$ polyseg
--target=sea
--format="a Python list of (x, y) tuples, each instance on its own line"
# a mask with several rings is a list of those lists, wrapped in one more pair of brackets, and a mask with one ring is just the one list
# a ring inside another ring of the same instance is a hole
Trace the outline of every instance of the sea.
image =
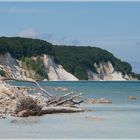
[[(66, 93), (73, 92), (76, 94), (83, 93), (83, 99), (100, 98), (105, 98), (113, 102), (110, 104), (86, 104), (84, 103), (79, 106), (88, 110), (87, 111), (78, 113), (69, 113), (47, 114), (42, 116), (38, 116), (23, 118), (19, 118), (9, 117), (5, 119), (0, 119), (0, 138), (81, 138), (136, 138), (140, 139), (140, 82), (138, 81), (78, 81), (74, 82), (62, 81), (56, 82), (58, 81), (51, 81), (53, 82), (47, 81), (49, 82), (39, 82), (40, 85), (47, 91), (53, 95), (58, 95), (58, 96), (62, 95)], [(22, 82), (10, 82), (8, 83), (14, 86), (22, 86), (35, 87), (35, 85), (30, 83)], [(135, 96), (138, 98), (135, 100), (129, 100), (128, 97), (130, 96)], [(29, 93), (34, 95), (34, 92)], [(36, 90), (37, 93), (41, 91)]]

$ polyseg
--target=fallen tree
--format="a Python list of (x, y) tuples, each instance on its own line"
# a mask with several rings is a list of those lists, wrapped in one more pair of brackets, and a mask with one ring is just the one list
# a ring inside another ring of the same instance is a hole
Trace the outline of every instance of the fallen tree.
[[(80, 112), (85, 110), (76, 105), (82, 104), (81, 103), (83, 102), (82, 97), (82, 93), (76, 94), (72, 92), (59, 96), (54, 96), (41, 87), (38, 82), (28, 79), (30, 80), (25, 80), (13, 78), (1, 78), (0, 81), (3, 82), (3, 83), (0, 89), (0, 113), (2, 117), (8, 115), (6, 114), (18, 117), (23, 117), (39, 115), (45, 114), (56, 113), (67, 113)], [(18, 81), (34, 83), (38, 88), (41, 92), (41, 93), (39, 96), (30, 94), (26, 91), (23, 92), (20, 88), (14, 87), (9, 85), (4, 82), (8, 80), (11, 80)]]

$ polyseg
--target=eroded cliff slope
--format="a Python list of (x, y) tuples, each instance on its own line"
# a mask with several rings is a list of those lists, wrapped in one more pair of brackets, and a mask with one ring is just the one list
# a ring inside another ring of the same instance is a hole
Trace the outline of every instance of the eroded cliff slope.
[(123, 74), (123, 73), (119, 71), (115, 71), (115, 70), (112, 64), (110, 63), (112, 62), (107, 61), (109, 62), (101, 62), (97, 65), (95, 62), (94, 65), (97, 71), (97, 73), (94, 72), (90, 70), (87, 70), (88, 75), (88, 79), (91, 80), (108, 80), (106, 81), (111, 80), (138, 80), (135, 78), (131, 76), (133, 75)]
[[(43, 65), (42, 69), (47, 76), (46, 77), (42, 77), (31, 67), (27, 67), (27, 65), (26, 63), (13, 58), (11, 56), (9, 53), (7, 53), (3, 55), (0, 55), (0, 70), (4, 72), (5, 73), (5, 77), (17, 78), (22, 79), (27, 79), (32, 78), (32, 79), (56, 81), (62, 80), (65, 81), (65, 80), (70, 81), (75, 81), (80, 80), (73, 75), (65, 70), (62, 65), (56, 64), (54, 60), (53, 56), (47, 55), (44, 54), (44, 55), (37, 57), (31, 57), (30, 60), (35, 60), (36, 63), (38, 57), (39, 61), (40, 60), (39, 62), (43, 64)], [(94, 63), (94, 67), (96, 68), (97, 73), (96, 73), (91, 70), (87, 70), (88, 78), (88, 80), (138, 80), (130, 75), (126, 75), (128, 74), (123, 75), (122, 72), (116, 71), (111, 63), (112, 62), (101, 62), (98, 64)], [(28, 61), (31, 63), (32, 63), (32, 61)]]

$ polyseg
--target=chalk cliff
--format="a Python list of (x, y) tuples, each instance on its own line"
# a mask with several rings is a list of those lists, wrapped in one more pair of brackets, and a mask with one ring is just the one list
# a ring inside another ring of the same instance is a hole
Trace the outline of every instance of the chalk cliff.
[(30, 78), (29, 72), (26, 70), (22, 68), (21, 63), (21, 62), (11, 57), (12, 56), (8, 53), (4, 53), (6, 54), (1, 55), (3, 54), (0, 55), (0, 70), (4, 72), (6, 77), (16, 78), (27, 79), (25, 78)]
[(115, 70), (112, 64), (110, 63), (112, 62), (107, 61), (109, 62), (101, 62), (97, 65), (95, 62), (94, 65), (95, 69), (96, 67), (97, 73), (94, 72), (90, 70), (87, 70), (88, 75), (88, 79), (91, 80), (108, 80), (106, 81), (111, 80), (122, 80), (120, 81), (125, 80), (137, 80), (130, 75), (126, 75), (128, 74), (123, 75), (122, 72), (116, 71)]
[[(7, 53), (3, 55), (0, 55), (0, 70), (4, 71), (6, 76), (8, 77), (25, 79), (29, 78), (33, 78), (33, 73), (34, 75), (36, 74), (34, 70), (30, 70), (23, 68), (22, 63), (22, 62), (11, 57), (12, 56), (8, 53)], [(109, 62), (100, 62), (97, 66), (97, 63), (94, 63), (94, 67), (96, 68), (97, 73), (94, 72), (90, 70), (87, 70), (88, 78), (88, 80), (137, 80), (130, 75), (125, 74), (124, 76), (121, 72), (115, 70), (112, 64), (108, 61)], [(44, 80), (57, 81), (61, 81), (59, 80), (66, 81), (77, 81), (78, 79), (73, 75), (65, 70), (62, 65), (56, 64), (54, 60), (53, 56), (47, 55), (43, 54), (45, 55), (40, 56), (40, 58), (43, 62), (45, 71), (47, 73), (48, 77), (48, 79), (44, 79)]]
[[(12, 56), (8, 53), (7, 53), (3, 55), (0, 55), (0, 70), (4, 71), (6, 76), (8, 77), (15, 78), (25, 79), (29, 78), (33, 78), (33, 74), (34, 75), (36, 74), (34, 70), (30, 70), (23, 68), (22, 63), (22, 62), (11, 57)], [(75, 81), (79, 80), (77, 78), (65, 70), (62, 65), (59, 65), (55, 63), (53, 57), (48, 55), (42, 55), (44, 56), (40, 56), (40, 57), (43, 62), (45, 70), (48, 76), (48, 79), (44, 79), (46, 80), (57, 81), (62, 80)]]
[(48, 74), (48, 79), (53, 81), (64, 80), (73, 81), (77, 81), (78, 79), (74, 76), (65, 70), (62, 65), (59, 65), (55, 63), (53, 57), (52, 57), (48, 55), (43, 55), (43, 59), (44, 65)]

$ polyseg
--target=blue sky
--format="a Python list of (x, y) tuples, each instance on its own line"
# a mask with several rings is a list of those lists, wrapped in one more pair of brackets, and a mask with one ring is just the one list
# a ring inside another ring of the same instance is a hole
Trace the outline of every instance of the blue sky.
[(116, 56), (124, 60), (129, 62), (133, 65), (134, 69), (133, 70), (140, 73), (140, 11), (140, 2), (48, 2), (44, 3), (36, 2), (17, 2), (8, 2), (0, 2), (0, 36), (22, 36), (26, 37), (39, 38), (47, 40), (55, 44), (83, 45), (87, 45), (100, 47), (112, 52)]

